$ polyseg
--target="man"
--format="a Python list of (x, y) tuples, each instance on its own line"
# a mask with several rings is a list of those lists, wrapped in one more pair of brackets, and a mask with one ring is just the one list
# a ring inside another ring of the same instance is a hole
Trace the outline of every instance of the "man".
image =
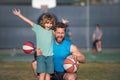
[[(54, 59), (54, 67), (55, 73), (52, 77), (52, 80), (76, 80), (77, 76), (76, 73), (66, 73), (63, 67), (64, 60), (68, 57), (70, 58), (74, 58), (80, 62), (80, 63), (84, 63), (85, 61), (85, 56), (80, 52), (78, 48), (69, 41), (65, 39), (63, 38), (65, 38), (66, 28), (65, 24), (61, 23), (57, 23), (57, 25), (56, 25), (54, 30), (55, 38), (53, 45)], [(36, 62), (35, 60), (32, 64), (33, 69), (35, 72), (36, 66)], [(41, 54), (37, 54), (37, 56), (42, 55), (42, 51)]]

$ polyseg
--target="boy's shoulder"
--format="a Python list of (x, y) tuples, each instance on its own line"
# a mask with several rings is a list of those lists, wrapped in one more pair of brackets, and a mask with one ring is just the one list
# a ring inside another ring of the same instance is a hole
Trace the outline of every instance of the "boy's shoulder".
[(33, 23), (33, 28), (35, 26), (36, 27), (37, 26), (41, 27), (39, 24)]

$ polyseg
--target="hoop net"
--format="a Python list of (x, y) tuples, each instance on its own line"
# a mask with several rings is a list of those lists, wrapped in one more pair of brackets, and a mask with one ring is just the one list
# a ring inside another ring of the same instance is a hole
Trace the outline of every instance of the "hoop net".
[(41, 5), (41, 9), (43, 12), (47, 12), (48, 8), (48, 5), (44, 5), (46, 4), (42, 5), (44, 4)]

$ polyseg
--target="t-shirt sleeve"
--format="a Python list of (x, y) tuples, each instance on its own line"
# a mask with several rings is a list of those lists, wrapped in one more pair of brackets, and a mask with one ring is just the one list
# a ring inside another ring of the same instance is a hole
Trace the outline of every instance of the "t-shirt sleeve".
[(42, 26), (39, 25), (34, 23), (32, 27), (32, 30), (35, 31), (39, 30), (43, 30)]

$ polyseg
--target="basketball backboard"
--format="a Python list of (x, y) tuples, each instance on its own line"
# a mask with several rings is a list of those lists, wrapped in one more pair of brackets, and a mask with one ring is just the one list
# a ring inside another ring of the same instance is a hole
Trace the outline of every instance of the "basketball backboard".
[(46, 8), (48, 9), (56, 7), (56, 0), (32, 0), (32, 7), (35, 8), (39, 9)]

